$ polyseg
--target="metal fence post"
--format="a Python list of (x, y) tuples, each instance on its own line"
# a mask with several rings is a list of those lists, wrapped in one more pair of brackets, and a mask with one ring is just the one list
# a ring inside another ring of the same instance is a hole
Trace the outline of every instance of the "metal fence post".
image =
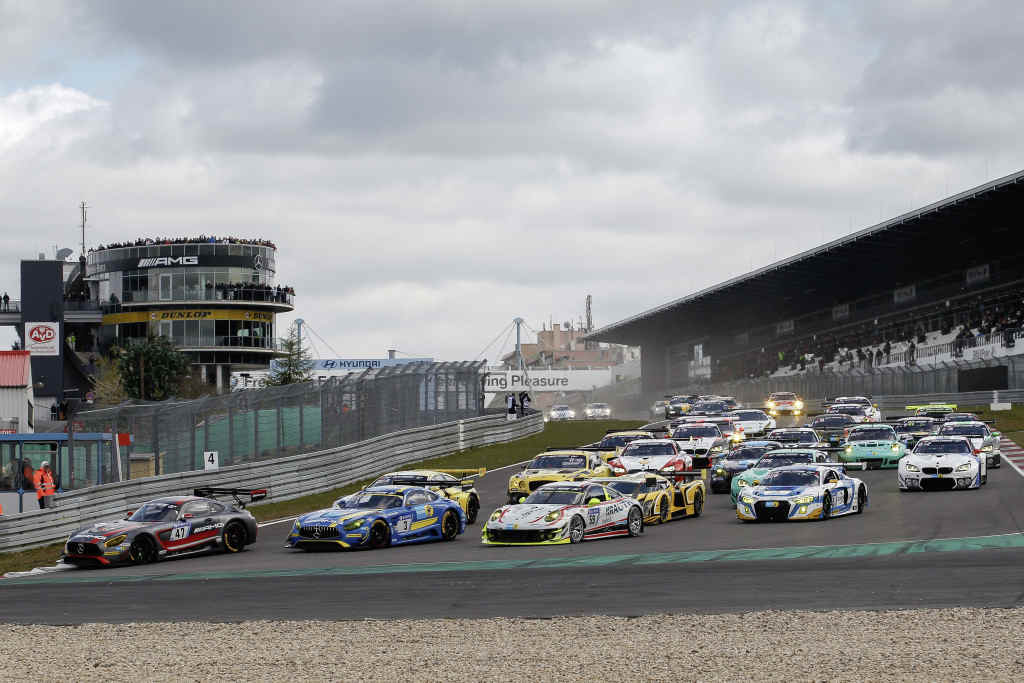
[(276, 450), (278, 456), (281, 456), (282, 442), (282, 399), (278, 399), (276, 402), (276, 407), (274, 408), (275, 422), (275, 428)]
[(152, 427), (153, 435), (152, 435), (154, 454), (154, 474), (157, 475), (161, 474), (160, 440), (159, 437), (159, 414), (157, 410), (153, 408), (152, 423)]
[(229, 401), (227, 409), (227, 427), (228, 425), (227, 456), (228, 461), (233, 465), (235, 461), (234, 440), (234, 409), (232, 403)]

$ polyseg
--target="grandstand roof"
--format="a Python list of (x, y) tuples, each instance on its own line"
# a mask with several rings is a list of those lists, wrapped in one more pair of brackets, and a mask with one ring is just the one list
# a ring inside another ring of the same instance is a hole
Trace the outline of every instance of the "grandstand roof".
[[(1024, 169), (900, 215), (822, 245), (595, 330), (585, 337), (590, 340), (640, 345), (652, 333), (678, 333), (701, 326), (726, 310), (733, 316), (746, 308), (759, 318), (783, 320), (795, 310), (834, 305), (855, 299), (866, 282), (874, 282), (874, 275), (891, 277), (897, 272), (903, 279), (894, 286), (909, 284), (940, 266), (948, 270), (973, 266), (977, 256), (986, 249), (998, 258), (997, 240), (1003, 232), (1011, 243), (1015, 241), (1014, 228), (1024, 195)], [(749, 306), (752, 300), (769, 309), (762, 314)], [(837, 267), (848, 268), (856, 264), (856, 271), (842, 270), (843, 278), (837, 278)], [(905, 248), (913, 246), (912, 260)], [(1015, 216), (1004, 223), (997, 218)], [(802, 295), (799, 302), (792, 301), (796, 294)]]

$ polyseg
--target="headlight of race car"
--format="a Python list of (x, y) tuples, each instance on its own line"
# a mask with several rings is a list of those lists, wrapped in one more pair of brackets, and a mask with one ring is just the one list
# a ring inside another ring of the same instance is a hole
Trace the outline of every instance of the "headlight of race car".
[(353, 530), (357, 529), (361, 527), (365, 524), (365, 519), (361, 518), (360, 519), (354, 520), (344, 525), (345, 530)]
[(797, 400), (794, 405), (796, 409), (803, 409), (804, 405), (803, 401)]
[(846, 446), (845, 451), (845, 453), (849, 454), (852, 453), (852, 446)]
[(500, 510), (495, 510), (490, 517), (490, 521), (497, 521), (501, 516), (501, 510), (499, 509)]
[(807, 495), (805, 496), (801, 496), (794, 499), (793, 503), (798, 505), (807, 504), (814, 502), (814, 495)]
[(725, 476), (726, 474), (726, 470), (722, 468), (717, 468), (714, 470), (714, 474), (718, 476)]
[(910, 463), (906, 463), (908, 464), (905, 464), (905, 470), (908, 472), (918, 472), (921, 470), (917, 466)]
[(750, 505), (754, 503), (754, 499), (751, 497), (747, 496), (743, 496), (740, 500), (745, 504), (746, 504)]
[(898, 444), (894, 444), (891, 446), (891, 450), (895, 452), (898, 451), (899, 451), (900, 447)]
[(745, 480), (740, 479), (738, 482), (738, 487), (741, 488), (745, 487), (749, 485)]
[(984, 451), (988, 452), (993, 450), (993, 447), (990, 445), (984, 445), (981, 450)]
[(715, 452), (719, 453), (724, 451), (726, 447), (719, 445), (718, 446), (714, 446), (711, 448), (711, 452), (715, 453)]
[(554, 522), (558, 520), (561, 516), (561, 512), (556, 510), (549, 513), (544, 517), (544, 522)]
[(971, 463), (963, 463), (956, 468), (956, 471), (960, 472), (967, 471), (971, 468)]
[(107, 540), (104, 544), (104, 546), (110, 548), (119, 545), (125, 541), (127, 537), (125, 534), (122, 534)]

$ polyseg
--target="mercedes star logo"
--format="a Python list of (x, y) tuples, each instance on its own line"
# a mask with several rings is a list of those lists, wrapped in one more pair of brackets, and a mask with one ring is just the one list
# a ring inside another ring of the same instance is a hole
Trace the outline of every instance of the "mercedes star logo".
[(264, 268), (264, 260), (261, 254), (254, 257), (254, 269), (260, 270)]
[(320, 537), (320, 532), (319, 530), (315, 530), (312, 536), (313, 536), (314, 539), (319, 539)]

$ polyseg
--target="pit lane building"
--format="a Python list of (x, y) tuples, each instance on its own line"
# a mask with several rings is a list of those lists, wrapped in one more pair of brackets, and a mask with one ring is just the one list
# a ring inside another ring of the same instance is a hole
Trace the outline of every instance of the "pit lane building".
[[(1021, 337), (1024, 285), (1024, 230), (1019, 213), (1024, 199), (1023, 170), (960, 193), (706, 289), (643, 312), (592, 332), (588, 340), (642, 346), (642, 390), (645, 395), (739, 379), (774, 376), (787, 371), (841, 371), (843, 367), (880, 367), (902, 363), (921, 363), (944, 355), (970, 359), (976, 342), (991, 343), (996, 355), (1024, 352), (1024, 344), (1013, 345)], [(960, 382), (959, 391), (1024, 387), (1020, 363), (1015, 369), (1005, 365)]]

